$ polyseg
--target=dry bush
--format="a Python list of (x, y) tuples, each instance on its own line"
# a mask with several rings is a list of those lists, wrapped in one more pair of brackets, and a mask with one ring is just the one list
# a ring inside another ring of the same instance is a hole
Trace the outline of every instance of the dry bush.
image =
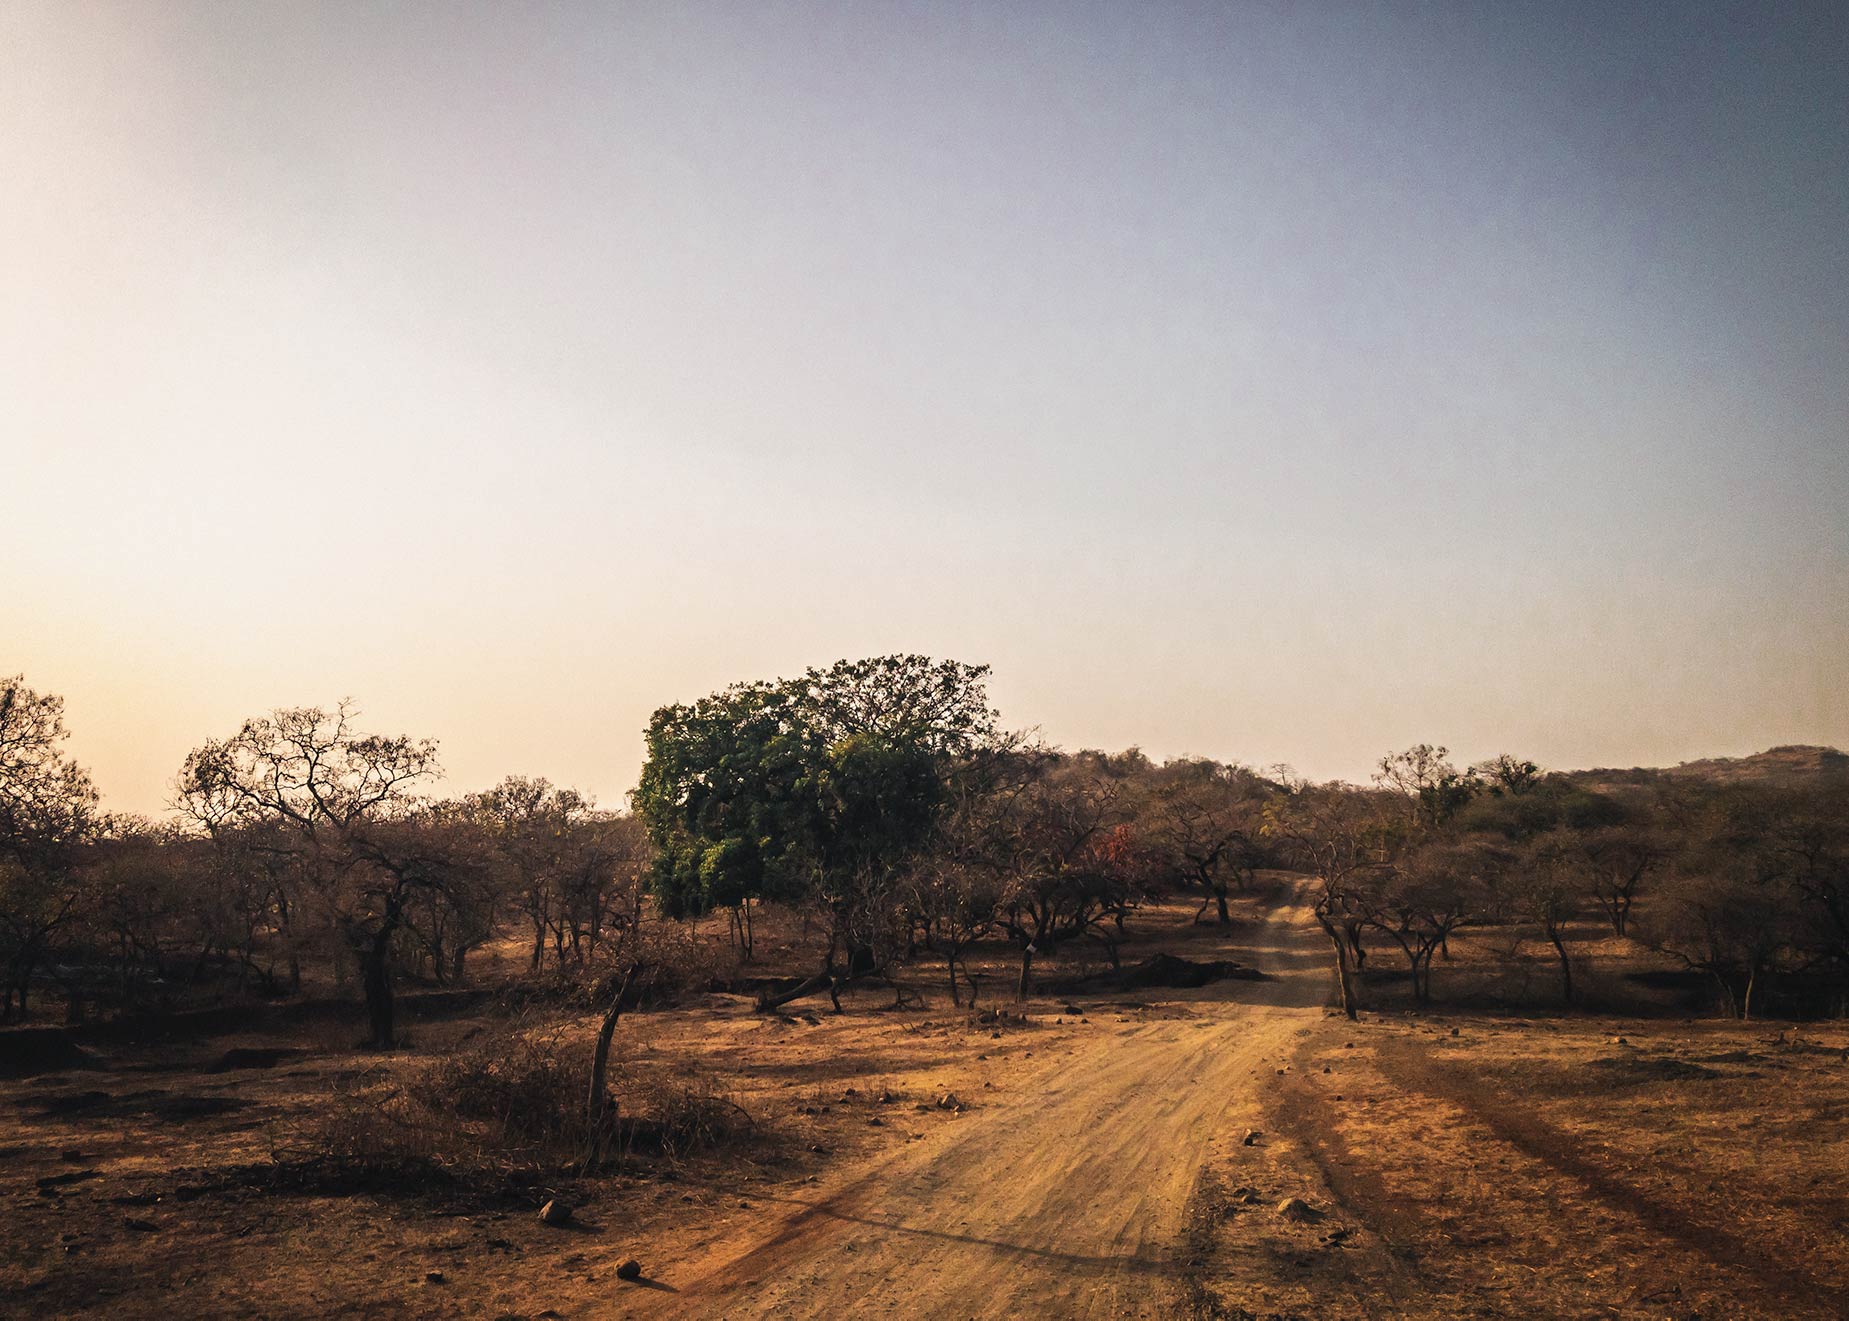
[(601, 1008), (627, 976), (629, 986), (628, 999), (635, 1005), (674, 1004), (687, 997), (709, 991), (726, 974), (730, 959), (726, 952), (698, 938), (689, 924), (676, 922), (646, 923), (629, 934), (622, 949), (594, 971), (591, 987), (592, 1003)]
[(411, 1104), (425, 1114), (447, 1120), (450, 1126), (490, 1142), (497, 1153), (518, 1166), (568, 1162), (585, 1143), (590, 1060), (584, 1045), (568, 1040), (563, 1023), (524, 1028), (516, 1026), (470, 1042), (460, 1049), (436, 1057), (408, 1077), (402, 1089)]
[(422, 1062), (350, 1075), (340, 1081), (322, 1109), (276, 1145), (275, 1164), (320, 1189), (420, 1192), (463, 1185), (508, 1190), (583, 1172), (582, 1161), (595, 1146), (617, 1160), (631, 1157), (679, 1159), (753, 1136), (757, 1127), (748, 1113), (699, 1071), (616, 1067), (611, 1072), (614, 1126), (601, 1144), (592, 1144), (587, 1113), (591, 1050), (581, 1031), (562, 1021), (511, 1024)]
[(619, 1142), (624, 1151), (677, 1158), (725, 1146), (757, 1134), (759, 1128), (748, 1112), (704, 1075), (688, 1068), (672, 1074), (632, 1074), (619, 1085)]
[(584, 964), (552, 969), (509, 979), (495, 997), (502, 1011), (515, 1014), (548, 1007), (603, 1009), (626, 977), (629, 987), (624, 999), (629, 1007), (669, 1005), (708, 991), (725, 979), (730, 964), (724, 952), (699, 939), (686, 923), (653, 921), (631, 931)]

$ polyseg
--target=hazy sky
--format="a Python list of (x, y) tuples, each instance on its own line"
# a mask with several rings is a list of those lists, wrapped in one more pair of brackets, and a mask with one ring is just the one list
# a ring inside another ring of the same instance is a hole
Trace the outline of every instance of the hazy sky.
[(1849, 8), (1839, 3), (1514, 5), (244, 4), (0, 2), (0, 668), (67, 697), (73, 744), (115, 809), (157, 810), (187, 749), (270, 707), (358, 698), (371, 728), (439, 737), (455, 788), (540, 773), (616, 802), (635, 780), (649, 710), (738, 680), (899, 649), (990, 663), (1003, 716), (1062, 743), (1203, 754), (1358, 778), (1384, 750), (1430, 739), (1470, 760), (1508, 749), (1556, 766), (1655, 764), (1800, 740), (1849, 745)]

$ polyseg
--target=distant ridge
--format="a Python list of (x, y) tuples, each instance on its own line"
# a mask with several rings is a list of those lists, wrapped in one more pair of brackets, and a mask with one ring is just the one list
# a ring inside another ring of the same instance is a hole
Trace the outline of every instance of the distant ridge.
[(1604, 768), (1565, 772), (1566, 777), (1589, 787), (1643, 784), (1661, 778), (1704, 781), (1715, 784), (1733, 784), (1805, 779), (1849, 773), (1849, 755), (1835, 748), (1818, 745), (1781, 745), (1747, 756), (1697, 759), (1666, 768)]

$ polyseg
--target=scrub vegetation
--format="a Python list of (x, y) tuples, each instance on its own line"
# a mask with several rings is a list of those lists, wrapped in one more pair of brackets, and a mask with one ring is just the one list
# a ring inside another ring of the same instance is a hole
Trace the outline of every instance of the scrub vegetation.
[(1462, 767), (1436, 744), (1384, 755), (1369, 784), (1310, 783), (1285, 768), (1050, 747), (991, 708), (985, 667), (895, 654), (744, 684), (653, 714), (639, 787), (619, 810), (538, 778), (447, 796), (433, 739), (371, 732), (352, 702), (259, 714), (186, 756), (162, 821), (110, 815), (68, 752), (61, 700), (18, 677), (0, 682), (0, 1135), (13, 1175), (0, 1292), (37, 1313), (699, 1314), (844, 1312), (1087, 1315), (1837, 1315), (1849, 1276), (1839, 1245), (1849, 1212), (1849, 757), (1801, 746), (1659, 770), (1549, 771), (1513, 754)]

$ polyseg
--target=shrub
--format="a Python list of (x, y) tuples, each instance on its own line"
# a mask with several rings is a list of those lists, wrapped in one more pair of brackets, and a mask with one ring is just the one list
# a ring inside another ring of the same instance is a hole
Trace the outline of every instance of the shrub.
[[(462, 1184), (510, 1189), (584, 1172), (580, 1164), (593, 1146), (586, 1113), (591, 1051), (581, 1031), (567, 1022), (512, 1023), (426, 1061), (400, 1065), (396, 1076), (383, 1068), (346, 1076), (310, 1127), (279, 1144), (274, 1159), (280, 1166), (312, 1168), (318, 1183), (336, 1182), (374, 1191), (419, 1192)], [(631, 1157), (680, 1159), (739, 1140), (757, 1130), (749, 1114), (698, 1070), (683, 1067), (672, 1070), (612, 1069), (614, 1130), (600, 1146), (618, 1161)]]

